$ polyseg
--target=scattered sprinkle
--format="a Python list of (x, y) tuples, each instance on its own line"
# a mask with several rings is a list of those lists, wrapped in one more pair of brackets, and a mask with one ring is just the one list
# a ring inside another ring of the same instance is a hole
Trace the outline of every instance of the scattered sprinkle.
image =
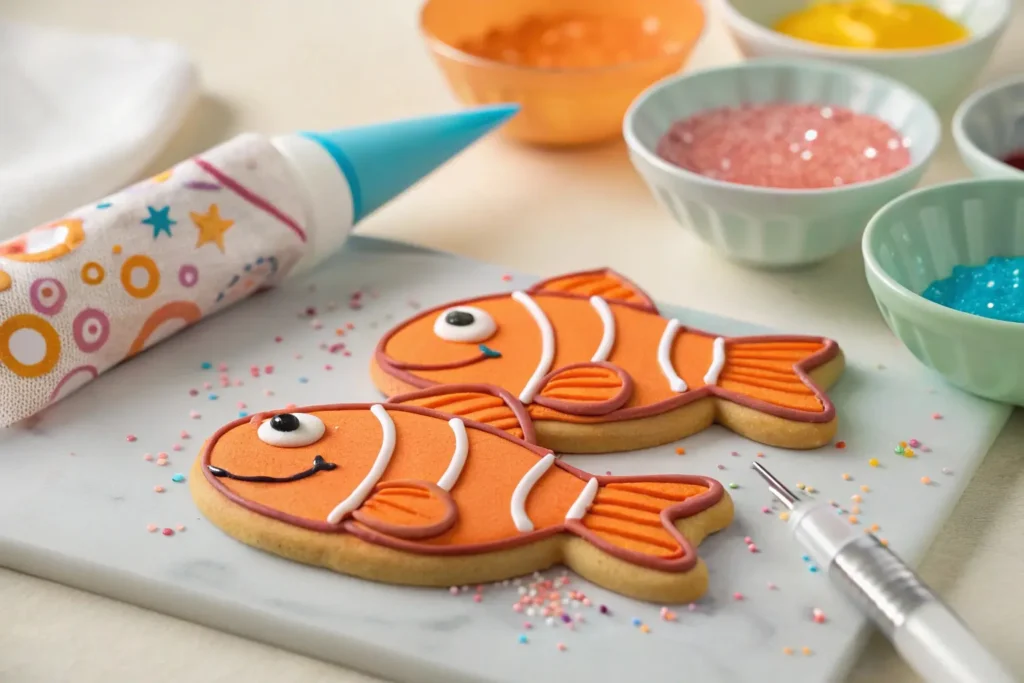
[(609, 608), (605, 605), (603, 604), (599, 606), (599, 613), (606, 615), (610, 615), (610, 611)]
[(478, 593), (473, 595), (473, 602), (478, 603), (482, 602), (482, 594)]
[(147, 531), (151, 533), (156, 532), (158, 529), (157, 525), (151, 523), (146, 526)]
[(507, 282), (511, 281), (512, 279), (512, 275), (510, 274), (503, 274), (501, 277), (502, 281)]
[(873, 533), (879, 531), (881, 527), (877, 524), (873, 524), (869, 527), (869, 531)]
[(847, 473), (843, 473), (842, 476), (842, 477), (845, 481), (849, 481), (852, 479), (851, 475)]
[(812, 565), (808, 567), (808, 568), (811, 573), (817, 573), (818, 571), (818, 567), (814, 565)]
[(727, 486), (731, 489), (735, 489), (739, 488), (739, 485), (734, 482), (730, 482)]
[(877, 467), (879, 466), (879, 462), (876, 458), (872, 458), (868, 460), (868, 462), (869, 466), (873, 467)]
[(796, 486), (799, 490), (803, 490), (807, 487), (806, 486), (803, 482), (798, 482), (796, 485)]
[(861, 510), (860, 511), (860, 507), (855, 505), (851, 508), (850, 512), (855, 515), (860, 514)]
[(922, 445), (920, 441), (916, 439), (913, 438), (908, 441), (908, 445), (912, 447), (913, 448), (917, 448), (921, 446)]
[(559, 642), (556, 646), (559, 651), (563, 651), (563, 652), (567, 650), (567, 646), (563, 643)]
[(810, 648), (805, 646), (806, 647), (801, 648), (801, 651), (803, 655), (808, 656), (812, 654), (812, 650)]
[(741, 601), (744, 599), (744, 595), (740, 592), (734, 592), (733, 595), (733, 599), (736, 601)]
[(185, 478), (183, 474), (179, 473), (175, 473), (171, 478), (173, 482), (178, 483), (184, 482)]
[(943, 416), (939, 413), (933, 413), (932, 416), (931, 416), (933, 420), (942, 420)]
[(153, 487), (154, 492), (158, 493), (162, 493), (166, 490), (165, 489), (162, 485), (157, 485)]
[(685, 448), (681, 447), (676, 447), (675, 451), (677, 455), (684, 455), (686, 452)]
[(865, 493), (870, 492), (870, 487), (866, 485), (860, 485), (860, 490)]
[(641, 619), (634, 617), (631, 621), (633, 625), (634, 626), (639, 627), (642, 623)]
[(143, 454), (143, 460), (152, 462), (154, 458), (153, 458), (152, 454), (148, 453)]
[(175, 527), (178, 532), (182, 532), (186, 530), (186, 529), (185, 525), (181, 524), (179, 524)]
[(894, 452), (898, 455), (903, 455), (905, 452), (905, 447), (901, 445), (899, 445), (895, 447)]
[(859, 520), (857, 516), (853, 515), (850, 515), (848, 519), (851, 525), (852, 524), (858, 524)]
[(760, 510), (765, 514), (770, 514), (772, 511), (770, 507), (769, 506), (765, 506)]
[(812, 612), (812, 618), (815, 623), (821, 624), (825, 623), (826, 619), (824, 612), (818, 608), (814, 608)]
[(192, 419), (200, 419), (201, 415), (199, 412), (193, 409), (189, 411), (189, 417)]
[(774, 583), (769, 581), (767, 584), (767, 588), (770, 590), (777, 590), (777, 585)]
[(299, 377), (298, 380), (299, 383), (304, 384), (308, 383), (308, 378), (304, 377)]
[(878, 539), (880, 544), (883, 546), (888, 546), (889, 543), (887, 539), (881, 538), (879, 539)]
[(921, 476), (920, 482), (925, 485), (929, 485), (933, 483), (932, 482), (931, 478), (927, 476), (923, 476), (922, 478)]
[(949, 468), (943, 467), (942, 470), (941, 470), (943, 474), (948, 475), (952, 475), (953, 473), (951, 469)]
[(189, 439), (191, 438), (190, 434), (186, 431), (182, 430), (180, 434), (180, 438), (183, 439)]
[(178, 452), (182, 451), (184, 447), (180, 444), (176, 443), (172, 445), (172, 450)]
[(173, 536), (175, 532), (174, 531), (173, 529), (169, 528), (165, 528), (160, 532), (165, 536)]
[(645, 624), (644, 624), (639, 627), (640, 632), (645, 633), (645, 634), (650, 632), (650, 627)]
[(209, 370), (213, 367), (212, 363), (208, 362), (202, 362), (201, 365), (201, 369), (205, 370)]
[(526, 644), (528, 643), (528, 639), (526, 635), (524, 634), (520, 634), (518, 638), (518, 642), (521, 644)]
[(137, 437), (133, 434), (128, 434), (126, 437), (127, 442), (132, 443), (136, 442), (137, 441)]
[(844, 441), (839, 441), (835, 443), (835, 448), (840, 449), (845, 449), (846, 447), (846, 442)]
[(905, 449), (903, 453), (904, 457), (910, 458), (914, 457), (915, 453), (915, 451), (909, 447)]
[(779, 513), (779, 519), (783, 521), (788, 521), (790, 514), (786, 511), (784, 511)]
[(198, 395), (199, 391), (197, 389), (193, 388), (188, 391), (189, 395), (194, 397)]
[(784, 647), (782, 650), (784, 655), (790, 656), (794, 654), (794, 652), (793, 648), (789, 647)]

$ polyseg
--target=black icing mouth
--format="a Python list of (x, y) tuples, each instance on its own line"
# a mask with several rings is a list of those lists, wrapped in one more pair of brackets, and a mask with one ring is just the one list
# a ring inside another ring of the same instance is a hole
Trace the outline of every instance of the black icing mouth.
[(226, 478), (241, 481), (259, 483), (287, 483), (301, 480), (312, 476), (321, 471), (330, 471), (338, 468), (336, 464), (325, 461), (322, 456), (316, 455), (313, 461), (313, 465), (308, 469), (287, 477), (275, 477), (263, 475), (237, 475), (218, 467), (208, 465), (208, 469), (213, 476), (220, 478)]

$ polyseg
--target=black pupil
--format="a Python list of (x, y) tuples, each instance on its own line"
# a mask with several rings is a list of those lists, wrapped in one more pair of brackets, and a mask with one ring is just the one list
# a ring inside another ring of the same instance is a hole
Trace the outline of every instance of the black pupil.
[(274, 416), (269, 423), (274, 430), (281, 432), (289, 432), (297, 430), (300, 425), (299, 419), (293, 414), (284, 413)]
[(475, 319), (471, 313), (465, 311), (457, 310), (448, 312), (445, 318), (446, 322), (451, 325), (460, 327), (464, 326), (468, 326), (474, 323)]

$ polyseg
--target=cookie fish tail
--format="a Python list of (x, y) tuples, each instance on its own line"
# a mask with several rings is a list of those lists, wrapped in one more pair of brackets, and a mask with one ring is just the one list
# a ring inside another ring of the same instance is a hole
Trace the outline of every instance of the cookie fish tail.
[(697, 558), (693, 548), (706, 534), (719, 530), (725, 523), (715, 528), (691, 528), (685, 523), (677, 526), (681, 520), (691, 518), (716, 504), (726, 495), (718, 482), (708, 478), (682, 475), (639, 477), (604, 477), (592, 479), (588, 486), (594, 496), (583, 513), (580, 508), (589, 492), (585, 489), (570, 516), (582, 513), (581, 517), (568, 521), (567, 526), (572, 532), (612, 555), (629, 562), (670, 571), (684, 571), (694, 564)]
[(728, 391), (755, 398), (768, 403), (810, 412), (823, 412), (828, 404), (822, 393), (822, 388), (815, 385), (807, 373), (826, 362), (837, 353), (838, 349), (832, 340), (812, 337), (754, 337), (730, 339), (724, 342), (716, 341), (716, 354), (718, 374), (714, 376), (716, 365), (714, 361), (706, 381)]

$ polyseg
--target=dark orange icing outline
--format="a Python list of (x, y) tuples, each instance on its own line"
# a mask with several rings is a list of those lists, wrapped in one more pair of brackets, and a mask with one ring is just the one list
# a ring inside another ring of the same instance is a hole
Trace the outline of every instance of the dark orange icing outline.
[[(667, 529), (680, 546), (681, 556), (673, 558), (658, 558), (621, 548), (598, 537), (577, 520), (568, 520), (562, 524), (521, 534), (511, 538), (485, 543), (444, 546), (425, 544), (388, 535), (351, 520), (335, 525), (303, 519), (246, 499), (234, 493), (209, 471), (211, 455), (218, 440), (228, 431), (251, 421), (251, 417), (243, 417), (224, 425), (215, 432), (205, 444), (200, 455), (204, 477), (211, 486), (231, 501), (255, 513), (303, 528), (326, 533), (349, 533), (367, 542), (408, 552), (437, 556), (482, 554), (526, 545), (568, 531), (609, 553), (638, 565), (664, 571), (687, 572), (696, 565), (697, 555), (692, 546), (673, 524), (675, 520), (695, 515), (717, 504), (724, 496), (724, 488), (717, 480), (697, 475), (655, 475), (632, 477), (613, 477), (590, 474), (556, 459), (552, 465), (584, 481), (596, 478), (600, 486), (622, 481), (639, 482), (672, 482), (706, 487), (708, 491), (662, 510), (661, 518)], [(526, 442), (489, 425), (465, 418), (466, 427), (486, 432), (513, 442), (541, 457), (552, 451)], [(502, 389), (485, 385), (445, 385), (447, 391), (489, 393), (512, 399), (510, 406), (517, 415), (526, 413), (521, 403)], [(375, 403), (322, 405), (267, 412), (261, 415), (270, 416), (285, 412), (307, 412), (350, 410), (368, 410)], [(422, 407), (388, 403), (388, 409), (424, 415), (447, 421), (451, 415)]]
[[(748, 343), (791, 342), (815, 342), (824, 344), (823, 349), (793, 365), (794, 374), (810, 389), (823, 408), (821, 412), (810, 412), (777, 405), (713, 385), (707, 385), (651, 405), (616, 410), (600, 416), (603, 423), (648, 417), (664, 413), (712, 395), (758, 411), (792, 421), (811, 423), (829, 423), (835, 418), (835, 407), (823, 390), (809, 377), (808, 372), (834, 359), (839, 353), (839, 345), (830, 338), (801, 335), (760, 335), (746, 337), (725, 337), (728, 341)], [(390, 338), (411, 321), (453, 307), (511, 295), (506, 292), (491, 294), (445, 303), (422, 312), (414, 318), (403, 321), (384, 334), (374, 351), (374, 360), (382, 371), (411, 386), (421, 388), (445, 386), (436, 382), (416, 376), (410, 370), (441, 370), (461, 367), (488, 360), (483, 354), (478, 358), (434, 365), (404, 363), (390, 359), (384, 350)], [(567, 292), (531, 291), (536, 296), (552, 296), (587, 301), (588, 297)], [(661, 315), (657, 309), (615, 299), (616, 305), (631, 307), (638, 310)], [(680, 325), (677, 335), (687, 331), (709, 337), (722, 336)], [(596, 271), (582, 271), (558, 277), (571, 277)], [(565, 368), (555, 368), (553, 373)], [(543, 406), (535, 398), (533, 402)]]

